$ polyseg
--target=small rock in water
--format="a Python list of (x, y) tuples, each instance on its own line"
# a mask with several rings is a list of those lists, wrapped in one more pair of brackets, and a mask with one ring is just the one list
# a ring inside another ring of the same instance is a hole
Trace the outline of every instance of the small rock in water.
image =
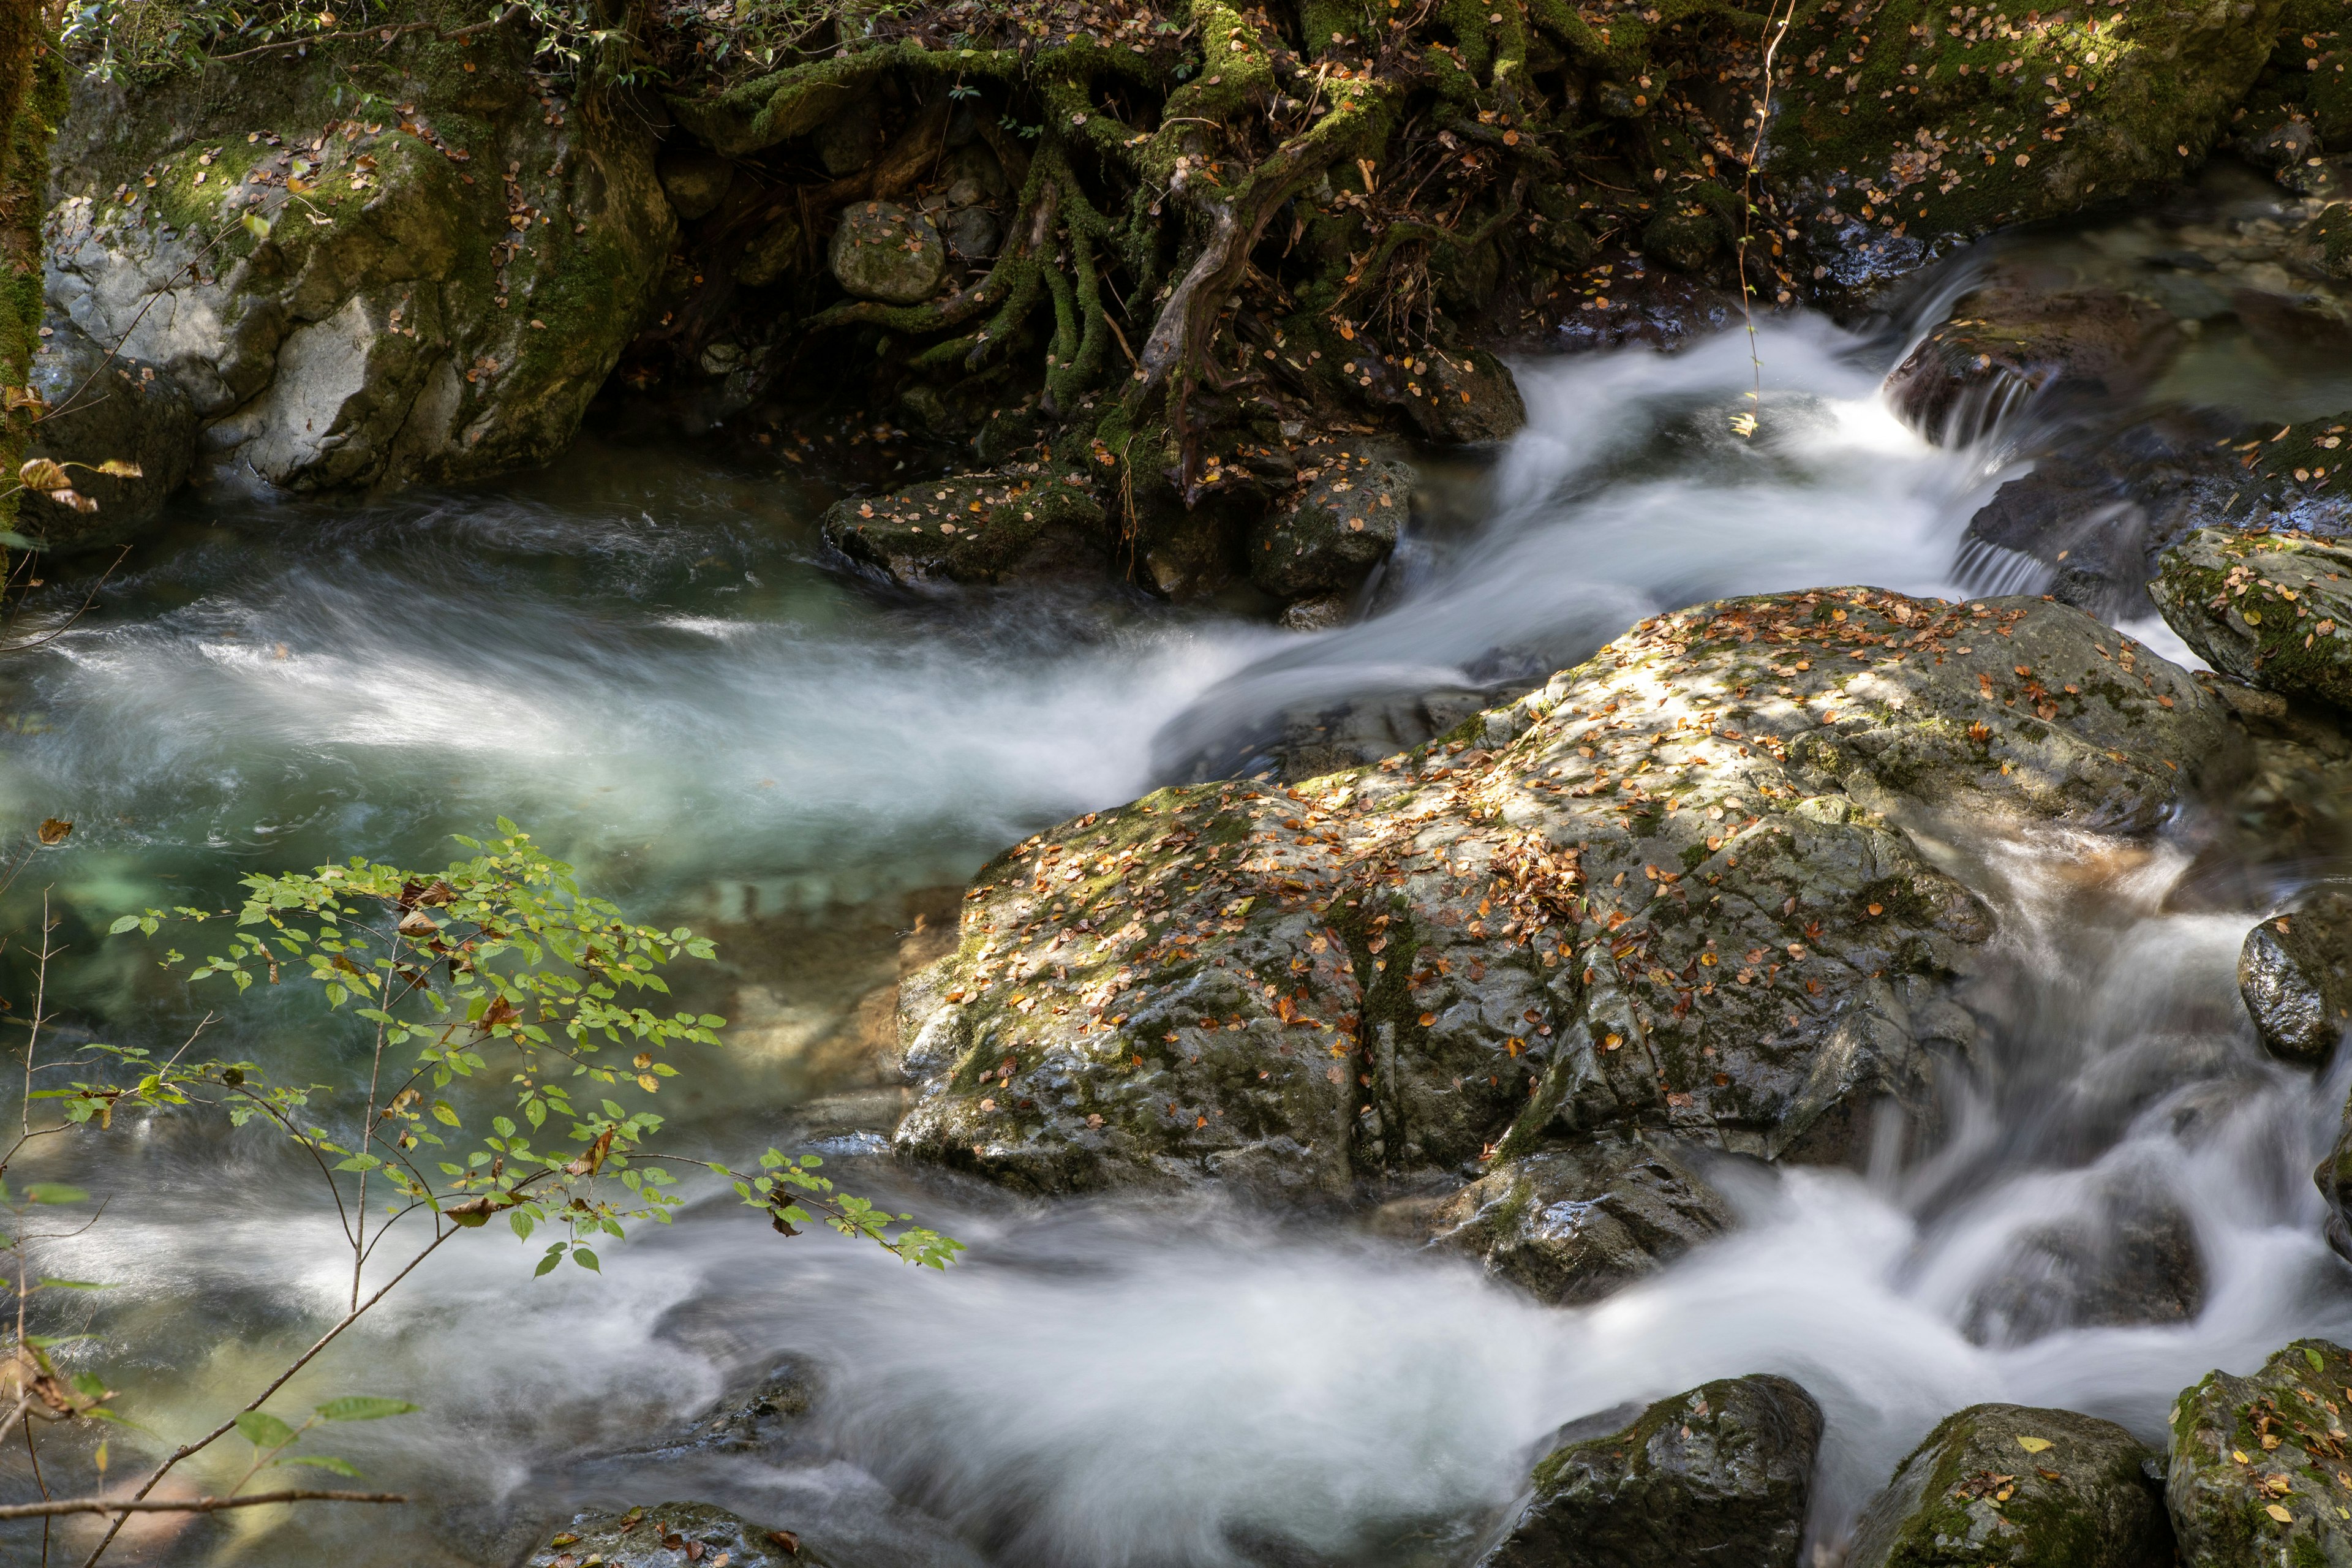
[(708, 1503), (671, 1502), (617, 1514), (585, 1514), (558, 1531), (526, 1561), (525, 1568), (678, 1568), (689, 1564), (701, 1568), (844, 1568), (803, 1544), (794, 1532), (752, 1522)]
[(1712, 1382), (1650, 1405), (1621, 1431), (1565, 1441), (1534, 1467), (1532, 1497), (1504, 1541), (1482, 1561), (1481, 1568), (1676, 1568), (1703, 1563), (1739, 1564), (1741, 1568), (1792, 1568), (1797, 1561), (1823, 1417), (1806, 1390), (1782, 1376), (1758, 1375)]
[(2120, 1426), (2070, 1411), (1993, 1404), (1972, 1406), (1946, 1418), (1898, 1468), (1891, 1483), (1861, 1514), (1846, 1568), (2169, 1568), (2174, 1560), (2171, 1532), (2160, 1497), (2157, 1456)]
[(2299, 1340), (2273, 1354), (2260, 1371), (2243, 1378), (2215, 1371), (2182, 1394), (2171, 1412), (2171, 1454), (2166, 1498), (2183, 1562), (2203, 1568), (2245, 1568), (2352, 1563), (2352, 1472), (2343, 1406), (2352, 1377), (2352, 1352), (2324, 1340)]
[(1413, 476), (1402, 463), (1343, 450), (1319, 456), (1319, 467), (1301, 472), (1308, 484), (1295, 502), (1268, 515), (1255, 531), (1248, 548), (1252, 581), (1266, 592), (1289, 599), (1351, 589), (1391, 552), (1410, 510)]
[(2242, 949), (2237, 973), (2242, 995), (2262, 1042), (2273, 1056), (2296, 1066), (2323, 1068), (2331, 1057), (2352, 1010), (2352, 893), (2324, 889), (2305, 898), (2294, 908), (2261, 922), (2248, 933)]
[(2150, 593), (2168, 623), (2213, 668), (2269, 690), (2352, 708), (2352, 547), (2292, 532), (2256, 533), (2202, 528), (2164, 554)]

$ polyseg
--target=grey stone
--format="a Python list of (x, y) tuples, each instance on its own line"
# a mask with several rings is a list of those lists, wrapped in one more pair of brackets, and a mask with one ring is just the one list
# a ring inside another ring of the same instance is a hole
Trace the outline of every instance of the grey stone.
[(732, 162), (705, 149), (688, 147), (664, 153), (656, 166), (659, 182), (672, 207), (680, 218), (691, 221), (705, 216), (719, 206), (732, 183), (734, 171)]
[(2352, 545), (2287, 531), (2252, 533), (2208, 528), (2196, 531), (2164, 554), (2149, 591), (2168, 624), (2210, 666), (2258, 688), (2352, 708)]
[(1248, 543), (1251, 579), (1260, 589), (1285, 598), (1315, 597), (1351, 589), (1389, 555), (1410, 512), (1413, 475), (1404, 464), (1348, 449), (1310, 451), (1310, 465), (1299, 470), (1304, 489), (1257, 523)]
[(87, 514), (28, 495), (20, 502), (18, 530), (57, 549), (111, 539), (152, 517), (185, 480), (194, 463), (198, 418), (185, 394), (168, 373), (147, 362), (108, 354), (62, 315), (47, 318), (51, 335), (42, 341), (32, 362), (30, 384), (50, 410), (32, 432), (26, 455), (92, 466), (112, 459), (134, 462), (142, 472), (139, 479), (113, 478), (79, 468), (68, 470), (76, 490), (99, 503), (99, 512)]
[(2120, 1426), (2071, 1411), (1990, 1404), (1969, 1407), (1946, 1418), (1898, 1468), (1888, 1488), (1865, 1507), (1855, 1526), (1847, 1568), (2169, 1568), (2174, 1560), (2171, 1532), (2155, 1476), (2158, 1456)]
[(2216, 1371), (2182, 1394), (2169, 1414), (2171, 1444), (2165, 1499), (2184, 1562), (2199, 1568), (2333, 1568), (2352, 1563), (2352, 1487), (2342, 1478), (2352, 1469), (2342, 1405), (2352, 1380), (2352, 1353), (2325, 1340), (2300, 1340), (2273, 1353), (2257, 1372), (2244, 1378)]
[(889, 203), (866, 202), (843, 210), (829, 251), (832, 272), (842, 287), (854, 296), (896, 305), (918, 304), (937, 291), (945, 276), (947, 254), (940, 235), (928, 217)]
[(600, 1562), (604, 1568), (680, 1568), (690, 1562), (686, 1552), (691, 1544), (702, 1549), (693, 1561), (707, 1564), (725, 1553), (728, 1568), (848, 1568), (802, 1542), (795, 1533), (753, 1523), (709, 1503), (668, 1502), (620, 1514), (584, 1514), (556, 1533), (526, 1560), (525, 1568), (579, 1568)]
[(2274, 1056), (2299, 1067), (2324, 1068), (2333, 1054), (2347, 1018), (2352, 1018), (2352, 892), (2325, 888), (2306, 895), (2293, 907), (2254, 926), (2242, 946), (2238, 973), (2241, 994), (2263, 1045)]

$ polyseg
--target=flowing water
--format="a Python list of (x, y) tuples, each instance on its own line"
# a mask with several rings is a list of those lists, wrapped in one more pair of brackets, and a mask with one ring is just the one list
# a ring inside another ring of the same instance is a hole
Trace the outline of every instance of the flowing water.
[[(1488, 468), (1451, 478), (1467, 501), (1421, 520), (1356, 626), (1295, 637), (1217, 605), (1174, 608), (1103, 585), (883, 596), (828, 563), (813, 527), (825, 495), (772, 460), (588, 442), (557, 471), (469, 492), (340, 506), (192, 503), (67, 626), (89, 573), (59, 571), (56, 640), (9, 665), (0, 792), (12, 821), (65, 816), (77, 828), (8, 885), (8, 923), (29, 930), (46, 897), (68, 950), (49, 976), (69, 1033), (168, 1045), (196, 1016), (138, 943), (99, 935), (121, 910), (219, 898), (244, 871), (359, 853), (430, 863), (500, 813), (522, 822), (641, 915), (716, 931), (723, 954), (697, 996), (739, 1020), (735, 1049), (700, 1064), (673, 1108), (675, 1134), (730, 1157), (797, 1138), (971, 1247), (957, 1269), (922, 1276), (827, 1235), (782, 1241), (716, 1193), (583, 1271), (530, 1279), (534, 1252), (489, 1229), (446, 1248), (289, 1391), (288, 1408), (342, 1391), (402, 1396), (425, 1408), (335, 1444), (380, 1484), (429, 1500), (402, 1510), (258, 1510), (130, 1531), (125, 1559), (167, 1564), (500, 1564), (573, 1509), (696, 1497), (795, 1529), (841, 1564), (1455, 1564), (1509, 1502), (1532, 1451), (1561, 1423), (1724, 1375), (1777, 1370), (1811, 1388), (1830, 1417), (1812, 1533), (1831, 1559), (1853, 1510), (1935, 1419), (1986, 1398), (2079, 1407), (2156, 1436), (2172, 1395), (2213, 1366), (2244, 1370), (2296, 1333), (2352, 1334), (2352, 1303), (2307, 1173), (2331, 1140), (2352, 1067), (2317, 1083), (2262, 1056), (2234, 995), (2237, 943), (2261, 907), (2176, 913), (2196, 824), (2146, 845), (1955, 828), (1927, 847), (2000, 910), (2004, 935), (1969, 998), (1989, 1026), (1979, 1060), (1952, 1064), (1948, 1138), (1922, 1156), (1885, 1149), (1869, 1172), (1760, 1172), (1737, 1192), (1746, 1224), (1660, 1275), (1585, 1310), (1541, 1310), (1467, 1268), (1346, 1226), (1192, 1201), (1032, 1205), (890, 1166), (859, 1066), (916, 926), (987, 856), (1038, 826), (1147, 790), (1176, 758), (1354, 693), (1490, 684), (1559, 668), (1654, 609), (1738, 593), (1853, 583), (1955, 596), (1960, 530), (2007, 469), (2014, 424), (1957, 453), (1925, 445), (1876, 396), (1906, 340), (1796, 317), (1763, 329), (1764, 428), (1753, 442), (1729, 433), (1751, 372), (1746, 338), (1521, 366), (1530, 425)], [(349, 1278), (333, 1217), (295, 1159), (263, 1137), (170, 1120), (41, 1158), (111, 1199), (101, 1223), (53, 1250), (58, 1272), (122, 1282), (92, 1310), (99, 1359), (148, 1432), (114, 1435), (115, 1473), (234, 1407), (335, 1314)], [(2154, 1215), (2201, 1258), (2201, 1289), (2160, 1324), (2052, 1313), (2082, 1267)], [(348, 1084), (357, 1048), (293, 1001), (257, 991), (207, 1040), (293, 1076)], [(772, 1441), (730, 1447), (689, 1425), (762, 1378), (811, 1401)], [(2044, 255), (2095, 271), (2164, 244), (2153, 216), (2119, 229), (2041, 240)], [(2324, 391), (2215, 371), (2204, 394), (2263, 414)], [(89, 1452), (65, 1446), (52, 1482), (92, 1480)]]

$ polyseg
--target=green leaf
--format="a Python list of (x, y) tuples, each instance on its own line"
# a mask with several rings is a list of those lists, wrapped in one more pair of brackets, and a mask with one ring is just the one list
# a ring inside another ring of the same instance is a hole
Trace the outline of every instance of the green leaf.
[(559, 1250), (545, 1255), (534, 1269), (534, 1278), (541, 1277), (552, 1270), (561, 1261), (562, 1254)]
[(2315, 1349), (2306, 1346), (2303, 1352), (2315, 1372), (2324, 1372), (2326, 1363), (2323, 1355)]
[(291, 1426), (277, 1416), (262, 1411), (247, 1411), (239, 1414), (233, 1419), (236, 1431), (257, 1448), (272, 1450), (294, 1442), (297, 1435)]
[(109, 935), (122, 934), (139, 927), (141, 923), (141, 916), (134, 914), (128, 914), (117, 918), (109, 927)]
[(26, 1188), (24, 1195), (27, 1201), (35, 1204), (65, 1205), (87, 1202), (89, 1194), (78, 1187), (58, 1184), (32, 1184)]
[(321, 1420), (331, 1421), (371, 1420), (413, 1412), (419, 1406), (402, 1400), (373, 1396), (349, 1395), (336, 1398), (316, 1407), (316, 1412)]
[(362, 1473), (347, 1460), (331, 1456), (293, 1456), (273, 1462), (278, 1466), (306, 1466), (324, 1469), (343, 1477), (357, 1479)]
[(574, 1246), (572, 1255), (573, 1261), (580, 1266), (592, 1271), (601, 1273), (601, 1268), (595, 1254), (586, 1247)]
[(528, 1241), (535, 1227), (535, 1220), (520, 1208), (509, 1211), (509, 1226), (520, 1239)]
[(77, 1290), (100, 1290), (118, 1288), (111, 1283), (85, 1281), (50, 1278), (43, 1278), (38, 1282), (38, 1288), (72, 1289)]

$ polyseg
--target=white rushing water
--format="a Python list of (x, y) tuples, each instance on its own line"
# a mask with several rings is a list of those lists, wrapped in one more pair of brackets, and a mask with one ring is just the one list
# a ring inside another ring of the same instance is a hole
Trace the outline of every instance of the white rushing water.
[[(359, 1432), (341, 1451), (444, 1506), (360, 1521), (322, 1512), (150, 1530), (139, 1552), (156, 1563), (496, 1563), (567, 1507), (701, 1496), (798, 1529), (845, 1563), (1150, 1565), (1459, 1563), (1559, 1424), (1723, 1375), (1780, 1371), (1807, 1385), (1829, 1414), (1814, 1534), (1832, 1549), (1855, 1507), (1941, 1415), (1987, 1398), (2084, 1408), (2153, 1435), (2177, 1391), (2216, 1365), (2242, 1369), (2298, 1332), (2352, 1333), (2352, 1313), (2310, 1181), (2346, 1089), (2267, 1063), (2242, 1021), (2231, 966), (2250, 914), (2165, 913), (2183, 852), (2055, 837), (1936, 847), (2002, 912), (2004, 939), (1970, 999), (1990, 1026), (1980, 1061), (1953, 1070), (1949, 1137), (1927, 1160), (1752, 1175), (1738, 1232), (1592, 1308), (1541, 1310), (1451, 1261), (1339, 1229), (1195, 1203), (1022, 1205), (982, 1194), (900, 1194), (973, 1250), (948, 1275), (916, 1274), (827, 1236), (783, 1243), (719, 1200), (605, 1256), (604, 1277), (527, 1278), (530, 1256), (490, 1231), (452, 1247), (292, 1391), (397, 1394), (429, 1414)], [(63, 908), (86, 921), (247, 868), (364, 851), (430, 859), (442, 834), (514, 816), (659, 912), (740, 915), (764, 899), (820, 908), (955, 878), (1034, 826), (1149, 788), (1153, 759), (1369, 689), (1469, 683), (1559, 667), (1657, 608), (1742, 593), (1853, 583), (1950, 596), (1959, 531), (1997, 477), (1984, 454), (1929, 447), (1877, 401), (1887, 351), (1802, 319), (1764, 331), (1765, 428), (1752, 443), (1730, 433), (1750, 372), (1745, 337), (1525, 367), (1529, 426), (1499, 459), (1482, 518), (1411, 538), (1370, 619), (1313, 637), (1103, 593), (1000, 590), (913, 602), (875, 600), (823, 572), (803, 507), (768, 480), (583, 458), (569, 476), (482, 497), (249, 520), (135, 561), (128, 594), (20, 678), (34, 724), (9, 742), (0, 798), (19, 816), (79, 819), (52, 881)], [(221, 1213), (222, 1147), (156, 1135), (103, 1226), (58, 1251), (70, 1272), (131, 1282), (100, 1321), (145, 1324), (153, 1352), (130, 1382), (157, 1433), (173, 1437), (231, 1401), (334, 1308), (343, 1265), (297, 1169), (247, 1141), (226, 1150), (250, 1198)], [(2153, 1216), (2194, 1239), (2202, 1292), (2185, 1321), (2038, 1329), (2042, 1306), (2077, 1300), (2105, 1240)], [(732, 1383), (782, 1356), (816, 1368), (816, 1412), (780, 1456), (656, 1450)], [(121, 960), (98, 960), (64, 987), (126, 1031), (162, 1006)], [(694, 1125), (722, 1148), (752, 1148), (791, 1122), (785, 1104), (707, 1105)], [(788, 952), (767, 955), (782, 988), (821, 983)]]

